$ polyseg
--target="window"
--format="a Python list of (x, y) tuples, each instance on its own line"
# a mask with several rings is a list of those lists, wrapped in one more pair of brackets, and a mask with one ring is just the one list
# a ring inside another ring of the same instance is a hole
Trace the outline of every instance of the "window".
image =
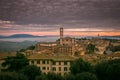
[(37, 64), (40, 64), (40, 60), (37, 60)]
[(45, 64), (45, 60), (44, 61), (43, 59), (42, 64)]
[(47, 60), (47, 64), (49, 64), (49, 60)]
[(61, 65), (61, 62), (59, 62), (59, 65)]
[(46, 70), (46, 67), (42, 67), (42, 70)]
[(49, 70), (49, 67), (47, 67), (47, 70)]
[(59, 67), (59, 71), (61, 71), (61, 67)]
[(64, 67), (64, 71), (67, 71), (67, 67)]
[(56, 62), (53, 62), (53, 65), (56, 65)]
[(67, 62), (65, 60), (64, 65), (67, 65)]
[(56, 71), (56, 69), (57, 68), (53, 67), (53, 71)]
[(34, 64), (34, 61), (32, 59), (31, 64)]

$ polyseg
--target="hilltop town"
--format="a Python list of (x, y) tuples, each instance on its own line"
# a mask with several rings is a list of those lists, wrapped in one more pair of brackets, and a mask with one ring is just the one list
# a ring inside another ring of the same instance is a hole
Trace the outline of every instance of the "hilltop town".
[(89, 39), (78, 39), (71, 37), (67, 36), (69, 37), (64, 37), (64, 32), (63, 28), (60, 28), (60, 37), (57, 41), (56, 39), (56, 42), (40, 42), (36, 44), (34, 49), (32, 50), (26, 50), (24, 54), (28, 56), (32, 54), (39, 54), (50, 55), (54, 54), (58, 55), (56, 54), (63, 55), (68, 55), (73, 57), (78, 56), (89, 54), (109, 54), (114, 53), (110, 50), (110, 46), (118, 46), (120, 45), (120, 41), (118, 40), (114, 41), (103, 39), (99, 36), (99, 35), (98, 33), (98, 37)]
[(23, 52), (22, 53), (28, 57), (30, 66), (31, 65), (35, 65), (38, 66), (43, 73), (47, 73), (52, 72), (57, 73), (63, 75), (70, 72), (70, 63), (76, 59), (81, 58), (84, 60), (91, 62), (93, 65), (101, 61), (112, 59), (120, 58), (120, 54), (119, 50), (114, 51), (114, 49), (112, 52), (112, 46), (120, 46), (120, 42), (119, 40), (113, 41), (102, 39), (98, 34), (98, 37), (90, 39), (78, 39), (71, 37), (64, 37), (64, 32), (63, 28), (60, 28), (60, 38), (54, 42), (41, 42), (37, 43), (33, 49), (31, 50), (26, 50)]
[[(51, 72), (59, 74), (64, 76), (65, 75), (69, 73), (70, 73), (70, 68), (71, 62), (79, 58), (83, 58), (82, 59), (89, 62), (93, 65), (95, 65), (97, 63), (105, 60), (116, 59), (120, 58), (120, 40), (116, 40), (102, 39), (99, 34), (98, 37), (93, 38), (89, 39), (84, 38), (80, 39), (79, 39), (72, 37), (66, 36), (68, 37), (64, 37), (64, 29), (62, 28), (60, 28), (60, 38), (58, 39), (54, 42), (39, 42), (35, 45), (31, 46), (26, 49), (21, 49), (19, 52), (25, 55), (29, 61), (29, 65), (36, 65), (42, 72), (43, 73), (47, 73)], [(5, 58), (8, 54), (6, 56), (4, 53), (3, 57), (0, 58), (0, 65), (4, 62), (3, 58)], [(14, 56), (16, 55), (9, 54), (9, 55)], [(0, 66), (0, 69), (2, 69), (2, 66)]]

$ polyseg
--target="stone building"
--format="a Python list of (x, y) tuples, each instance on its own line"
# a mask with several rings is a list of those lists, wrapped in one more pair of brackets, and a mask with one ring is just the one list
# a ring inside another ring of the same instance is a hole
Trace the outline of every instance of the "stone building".
[[(35, 45), (35, 49), (31, 52), (34, 54), (27, 56), (29, 60), (29, 63), (30, 65), (34, 65), (38, 66), (43, 73), (53, 72), (56, 73), (63, 75), (68, 74), (70, 71), (70, 65), (72, 61), (76, 58), (79, 58), (82, 54), (82, 58), (84, 54), (85, 56), (86, 51), (86, 46), (87, 48), (88, 44), (94, 44), (99, 50), (100, 51), (96, 52), (98, 54), (103, 54), (106, 49), (107, 46), (109, 46), (109, 41), (105, 41), (98, 37), (99, 38), (91, 39), (84, 39), (86, 40), (77, 39), (69, 37), (65, 37), (63, 36), (64, 34), (63, 28), (60, 28), (60, 38), (55, 42), (40, 42)], [(87, 58), (85, 57), (86, 59), (90, 60), (93, 60), (90, 58), (88, 59), (88, 56)], [(30, 51), (25, 52), (29, 54)], [(96, 53), (93, 53), (94, 55)], [(93, 58), (94, 56), (92, 54)]]
[(55, 42), (41, 42), (36, 44), (35, 51), (38, 53), (59, 53), (71, 56), (74, 56), (77, 51), (78, 55), (85, 55), (86, 51), (86, 48), (88, 44), (94, 44), (98, 50), (99, 51), (94, 52), (97, 54), (105, 54), (103, 53), (107, 50), (106, 49), (109, 45), (109, 41), (102, 40), (102, 39), (99, 35), (98, 33), (98, 37), (97, 37), (90, 39), (82, 40), (78, 40), (74, 38), (68, 37), (64, 37), (64, 32), (63, 28), (60, 28), (60, 38)]
[(35, 48), (36, 52), (40, 52), (47, 53), (45, 52), (55, 53), (59, 53), (63, 54), (72, 55), (70, 56), (74, 55), (75, 51), (75, 46), (76, 42), (75, 38), (68, 37), (64, 37), (63, 35), (64, 33), (63, 32), (63, 28), (60, 28), (60, 39), (59, 39), (55, 42), (43, 42), (37, 43)]
[(74, 58), (66, 55), (52, 55), (54, 54), (49, 55), (39, 54), (35, 54), (37, 55), (33, 55), (28, 57), (29, 61), (30, 66), (31, 65), (35, 65), (40, 68), (40, 70), (44, 73), (52, 72), (55, 73), (59, 74), (63, 76), (66, 74), (68, 74), (70, 71), (70, 66), (71, 62), (75, 59)]
[(38, 53), (40, 51), (44, 52), (45, 50), (49, 51), (48, 50), (51, 52), (55, 53), (57, 49), (57, 43), (55, 42), (39, 42), (41, 43), (37, 43), (36, 47), (35, 45), (36, 48), (35, 49)]

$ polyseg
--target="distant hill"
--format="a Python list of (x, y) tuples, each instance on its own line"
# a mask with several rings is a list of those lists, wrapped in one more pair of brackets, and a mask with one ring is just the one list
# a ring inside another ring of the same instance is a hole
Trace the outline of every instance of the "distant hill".
[(51, 37), (59, 37), (56, 35), (52, 35), (42, 36), (36, 36), (28, 34), (13, 34), (15, 35), (5, 36), (0, 36), (0, 38), (37, 38), (38, 37), (38, 38)]
[(32, 45), (34, 45), (38, 42), (34, 41), (30, 41), (16, 42), (4, 41), (0, 41), (0, 53), (9, 52), (15, 52), (21, 49), (24, 49)]
[[(120, 39), (120, 36), (99, 36), (103, 39)], [(88, 39), (93, 38), (99, 38), (96, 36), (85, 36), (87, 37), (83, 37)]]
[(7, 36), (0, 36), (0, 38), (29, 38), (42, 37), (48, 37), (46, 36), (36, 36), (28, 34), (13, 34), (15, 35)]
[(20, 38), (33, 37), (38, 37), (36, 36), (35, 36), (27, 34), (17, 34), (13, 35), (7, 37), (14, 38)]
[[(100, 36), (100, 38), (105, 39), (115, 39), (120, 40), (120, 36)], [(99, 37), (95, 36), (85, 36), (83, 37), (75, 37), (78, 39), (90, 39), (94, 38), (94, 39)]]
[(120, 36), (101, 36), (104, 40), (105, 38), (108, 39), (120, 39)]

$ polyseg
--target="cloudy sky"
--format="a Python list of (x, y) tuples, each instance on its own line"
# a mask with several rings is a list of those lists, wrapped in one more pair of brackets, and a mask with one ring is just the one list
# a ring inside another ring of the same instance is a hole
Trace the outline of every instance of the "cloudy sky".
[(5, 35), (20, 34), (24, 34), (43, 35), (59, 35), (59, 28), (62, 27), (65, 29), (65, 34), (68, 35), (84, 36), (85, 35), (97, 35), (98, 33), (101, 35), (120, 35), (120, 0), (0, 0), (0, 35)]

